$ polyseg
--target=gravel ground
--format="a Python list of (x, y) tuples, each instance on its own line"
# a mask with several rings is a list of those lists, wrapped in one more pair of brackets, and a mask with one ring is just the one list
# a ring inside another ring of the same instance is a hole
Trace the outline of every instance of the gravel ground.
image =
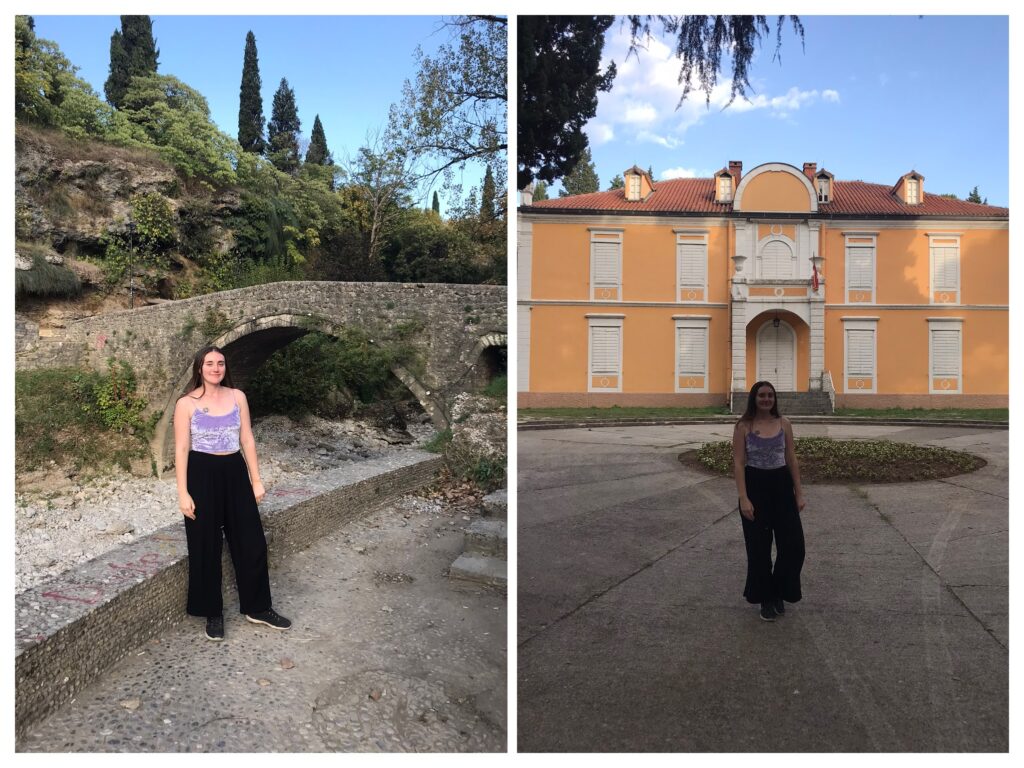
[[(165, 479), (119, 476), (80, 481), (54, 469), (44, 487), (16, 494), (16, 593), (22, 591), (115, 548), (181, 519), (177, 504), (176, 482), (172, 473)], [(268, 491), (279, 483), (292, 481), (345, 463), (378, 457), (426, 442), (435, 432), (430, 424), (409, 424), (406, 432), (384, 429), (356, 420), (334, 422), (312, 417), (300, 423), (276, 414), (253, 423), (262, 478)]]

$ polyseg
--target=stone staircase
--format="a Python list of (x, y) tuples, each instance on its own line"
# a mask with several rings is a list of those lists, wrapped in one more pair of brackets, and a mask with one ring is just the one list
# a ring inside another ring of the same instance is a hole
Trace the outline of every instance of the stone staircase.
[[(787, 392), (777, 391), (779, 412), (784, 416), (799, 415), (831, 415), (833, 411), (830, 399), (827, 393), (823, 391), (805, 392)], [(733, 392), (733, 403), (732, 412), (739, 415), (745, 410), (748, 395), (746, 391), (740, 392)]]
[(474, 521), (465, 532), (463, 553), (454, 561), (449, 570), (449, 579), (474, 582), (502, 588), (507, 588), (507, 490), (501, 490), (484, 497), (481, 518)]

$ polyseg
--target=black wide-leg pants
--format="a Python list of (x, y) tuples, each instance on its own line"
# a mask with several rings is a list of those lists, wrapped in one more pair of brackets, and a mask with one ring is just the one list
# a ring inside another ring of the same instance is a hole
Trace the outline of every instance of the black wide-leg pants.
[[(798, 602), (801, 598), (800, 574), (805, 556), (804, 536), (792, 480), (788, 467), (764, 470), (746, 466), (745, 473), (747, 495), (753, 506), (755, 519), (751, 521), (741, 515), (748, 565), (744, 596), (751, 603), (759, 603), (780, 598), (788, 602)], [(773, 538), (777, 549), (774, 567), (771, 559)]]
[(204, 617), (219, 616), (223, 613), (222, 586), (222, 534), (227, 539), (235, 573), (241, 613), (251, 615), (271, 608), (266, 540), (245, 462), (240, 452), (224, 455), (190, 451), (187, 466), (187, 489), (195, 504), (195, 520), (184, 517), (189, 558), (189, 574), (187, 611), (190, 615)]

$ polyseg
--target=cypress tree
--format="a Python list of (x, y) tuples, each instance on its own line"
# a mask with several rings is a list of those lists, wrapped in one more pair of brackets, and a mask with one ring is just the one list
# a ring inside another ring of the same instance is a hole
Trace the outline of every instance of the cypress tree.
[(286, 78), (282, 78), (280, 85), (273, 98), (272, 115), (268, 126), (269, 160), (280, 170), (287, 173), (295, 171), (299, 164), (299, 154), (298, 139), (300, 124), (295, 103), (294, 92), (288, 85)]
[(596, 192), (599, 191), (599, 179), (592, 158), (589, 147), (585, 147), (581, 154), (579, 162), (562, 180), (563, 189), (559, 193), (560, 197)]
[(440, 206), (438, 194), (435, 190), (433, 193), (432, 210), (440, 216)]
[(121, 15), (121, 30), (115, 30), (111, 38), (110, 49), (110, 65), (109, 74), (104, 89), (108, 102), (116, 108), (120, 108), (132, 77), (157, 73), (159, 51), (152, 34), (152, 22), (149, 16)]
[(318, 115), (316, 115), (312, 132), (309, 146), (305, 160), (305, 164), (328, 165), (333, 165), (333, 159), (328, 149), (325, 135), (322, 124)]
[(483, 183), (482, 190), (480, 214), (481, 219), (485, 221), (490, 221), (495, 219), (495, 185), (493, 175), (490, 167), (488, 164)]
[(264, 119), (262, 107), (261, 84), (256, 43), (253, 33), (249, 31), (246, 37), (243, 68), (240, 90), (240, 102), (238, 124), (238, 140), (243, 150), (260, 155), (265, 151), (266, 143), (263, 137), (263, 127)]

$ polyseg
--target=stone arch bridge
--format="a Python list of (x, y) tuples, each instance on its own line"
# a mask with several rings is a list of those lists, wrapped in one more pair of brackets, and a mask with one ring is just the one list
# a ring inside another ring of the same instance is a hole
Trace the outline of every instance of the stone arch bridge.
[(391, 371), (407, 386), (439, 429), (448, 427), (451, 402), (457, 394), (481, 385), (488, 348), (507, 347), (507, 291), (506, 286), (432, 284), (325, 282), (281, 282), (250, 287), (71, 321), (49, 337), (27, 338), (33, 334), (18, 334), (15, 365), (20, 369), (82, 364), (104, 371), (110, 358), (127, 361), (134, 368), (150, 412), (161, 413), (150, 448), (160, 473), (173, 466), (173, 430), (170, 423), (176, 401), (189, 381), (194, 353), (208, 342), (226, 349), (235, 385), (244, 389), (251, 376), (271, 354), (313, 330), (335, 336), (344, 328), (360, 328), (378, 345), (403, 344), (409, 353), (404, 364), (396, 364)]

